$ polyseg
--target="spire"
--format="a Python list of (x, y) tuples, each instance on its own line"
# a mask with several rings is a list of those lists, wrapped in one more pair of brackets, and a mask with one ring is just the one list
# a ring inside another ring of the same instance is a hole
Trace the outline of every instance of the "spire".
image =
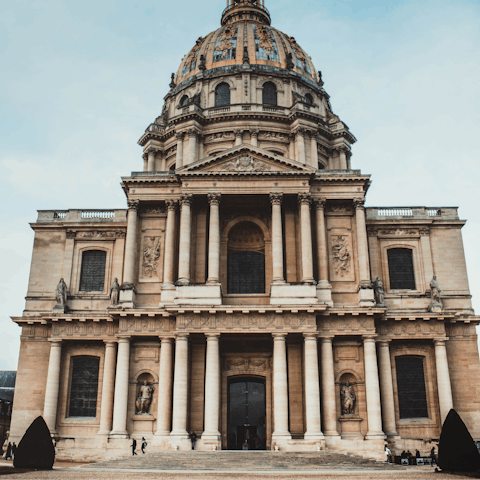
[(260, 22), (260, 23), (270, 25), (271, 23), (270, 14), (265, 5), (265, 0), (226, 0), (227, 5), (222, 15), (221, 24), (224, 25), (235, 22), (245, 20), (252, 20)]

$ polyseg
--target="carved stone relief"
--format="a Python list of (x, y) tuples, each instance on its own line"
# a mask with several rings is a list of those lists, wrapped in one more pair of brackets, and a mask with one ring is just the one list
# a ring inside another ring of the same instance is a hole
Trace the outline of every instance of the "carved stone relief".
[(346, 315), (344, 316), (331, 316), (319, 317), (319, 323), (318, 325), (319, 331), (336, 335), (361, 335), (375, 332), (375, 323), (373, 317), (355, 316)]
[(165, 209), (163, 207), (157, 206), (153, 206), (151, 207), (147, 207), (144, 209), (143, 209), (141, 213), (144, 215), (160, 215), (165, 213)]
[(225, 358), (224, 363), (224, 371), (238, 370), (243, 371), (253, 370), (262, 371), (266, 371), (270, 369), (270, 358), (263, 356), (259, 356), (244, 354), (239, 354), (237, 355), (230, 355)]
[(286, 141), (288, 140), (286, 135), (276, 132), (262, 132), (260, 138), (265, 140), (268, 139), (273, 139), (277, 140)]
[(377, 322), (377, 331), (379, 335), (391, 338), (432, 338), (436, 336), (443, 336), (445, 333), (445, 323), (433, 320), (398, 320), (388, 319), (390, 320)]
[(221, 132), (213, 134), (207, 136), (205, 140), (208, 142), (215, 140), (222, 139), (232, 140), (235, 138), (234, 137), (233, 133), (229, 132)]
[(118, 333), (125, 334), (157, 335), (162, 333), (175, 331), (175, 320), (168, 318), (140, 317), (141, 318), (133, 317), (122, 317), (119, 321), (119, 326)]
[(159, 277), (157, 269), (160, 256), (161, 243), (162, 237), (156, 236), (149, 236), (144, 238), (143, 259), (142, 264), (143, 272), (143, 276), (148, 278)]
[(335, 273), (336, 277), (344, 277), (349, 271), (351, 267), (351, 255), (348, 249), (347, 240), (345, 236), (341, 235), (332, 236), (332, 248), (333, 266)]
[(265, 50), (268, 58), (270, 57), (270, 53), (274, 50), (271, 33), (265, 25), (260, 25), (256, 27), (256, 33), (260, 41), (259, 46)]
[(53, 323), (51, 333), (52, 337), (75, 338), (95, 338), (99, 339), (107, 337), (112, 337), (117, 334), (118, 326), (112, 322), (80, 322), (75, 320), (70, 322), (62, 321)]
[(112, 239), (119, 238), (125, 238), (127, 232), (123, 231), (76, 231), (69, 230), (67, 233), (67, 238), (87, 239), (92, 240)]
[(353, 210), (352, 206), (348, 205), (341, 204), (339, 205), (328, 205), (326, 209), (326, 213), (330, 215), (353, 215)]
[(270, 166), (251, 157), (247, 156), (237, 158), (238, 159), (234, 160), (226, 163), (220, 166), (220, 169), (224, 171), (237, 172), (260, 172), (268, 170), (272, 170)]

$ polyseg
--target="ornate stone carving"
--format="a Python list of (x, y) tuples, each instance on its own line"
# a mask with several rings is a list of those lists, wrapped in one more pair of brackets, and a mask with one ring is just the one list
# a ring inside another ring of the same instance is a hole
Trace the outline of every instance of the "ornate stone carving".
[(314, 199), (315, 205), (317, 210), (324, 210), (326, 202), (326, 199), (324, 198), (316, 198)]
[(138, 210), (140, 202), (138, 201), (140, 200), (129, 200), (127, 201), (128, 209), (131, 210)]
[(140, 386), (138, 395), (135, 403), (136, 407), (136, 414), (147, 414), (151, 404), (154, 388), (148, 384), (147, 380), (144, 380), (143, 385)]
[(283, 193), (279, 193), (271, 192), (269, 196), (271, 204), (274, 205), (281, 205), (283, 196)]
[(259, 130), (250, 130), (250, 136), (253, 138), (258, 137), (259, 134)]
[(440, 298), (441, 292), (436, 276), (433, 277), (430, 283), (431, 295), (431, 302), (428, 308), (428, 311), (434, 313), (441, 313), (443, 306)]
[(143, 255), (143, 275), (150, 278), (158, 276), (157, 269), (157, 263), (160, 256), (161, 237), (148, 236), (150, 237), (145, 237)]
[(231, 132), (220, 132), (218, 133), (212, 134), (206, 137), (206, 141), (212, 141), (218, 139), (227, 139), (231, 140), (235, 137), (234, 136)]
[(207, 195), (208, 201), (210, 205), (220, 205), (221, 195), (220, 193), (210, 193), (208, 194)]
[(332, 237), (333, 265), (336, 275), (342, 277), (348, 272), (350, 268), (351, 256), (348, 251), (346, 238), (342, 235), (336, 235)]
[(291, 47), (294, 51), (295, 52), (295, 56), (301, 61), (304, 67), (305, 70), (306, 68), (307, 60), (303, 52), (300, 47), (297, 43), (294, 37), (292, 37), (286, 36), (286, 37), (289, 42)]
[(392, 338), (400, 338), (429, 339), (434, 336), (443, 335), (445, 334), (445, 327), (444, 323), (433, 319), (426, 321), (422, 319), (412, 320), (397, 320), (389, 319), (386, 321), (377, 322), (377, 333), (383, 337)]
[(171, 210), (175, 211), (177, 207), (178, 203), (178, 201), (176, 200), (170, 200), (166, 199), (165, 202), (167, 210)]
[(420, 229), (419, 232), (421, 236), (429, 236), (430, 234), (430, 229), (426, 228), (422, 228), (424, 229)]
[(225, 171), (238, 172), (260, 172), (272, 169), (271, 167), (251, 157), (247, 156), (242, 156), (233, 161), (227, 162), (224, 166)]
[(113, 337), (117, 332), (117, 326), (112, 322), (101, 322), (103, 323), (95, 322), (80, 322), (76, 320), (67, 322), (63, 321), (59, 322), (54, 322), (52, 325), (52, 336), (67, 338), (92, 338)]
[(234, 130), (234, 133), (235, 137), (239, 137), (243, 138), (244, 132), (244, 130), (236, 129), (238, 130)]
[(262, 138), (265, 139), (274, 139), (278, 140), (285, 141), (287, 140), (287, 136), (283, 134), (276, 132), (271, 132), (265, 131), (267, 132), (262, 132)]
[(125, 318), (120, 318), (119, 323), (119, 333), (126, 334), (130, 334), (151, 335), (155, 336), (162, 333), (166, 333), (175, 331), (175, 321), (169, 318), (163, 318), (161, 319), (153, 317), (143, 317), (139, 318), (133, 317), (127, 317)]
[(66, 234), (66, 238), (69, 239), (74, 239), (76, 236), (76, 232), (74, 231), (67, 230)]
[(55, 296), (56, 304), (54, 307), (54, 312), (59, 312), (63, 313), (67, 310), (66, 301), (67, 303), (68, 292), (67, 287), (65, 283), (63, 278), (61, 278), (56, 288), (55, 292)]
[(247, 356), (241, 356), (239, 357), (227, 358), (225, 363), (226, 371), (233, 370), (242, 370), (246, 371), (251, 370), (259, 370), (263, 371), (267, 370), (268, 366), (268, 358), (263, 357)]
[(311, 195), (307, 193), (302, 193), (298, 194), (298, 201), (299, 205), (305, 205), (303, 204), (310, 205), (311, 203), (311, 199), (312, 201)]
[(353, 201), (354, 207), (357, 209), (364, 208), (365, 199), (363, 198), (354, 198)]
[(261, 25), (256, 27), (256, 33), (260, 41), (259, 47), (265, 49), (268, 59), (270, 56), (270, 54), (274, 49), (271, 33), (265, 25)]
[(218, 38), (218, 43), (215, 50), (222, 52), (222, 56), (226, 56), (227, 51), (234, 49), (234, 44), (230, 41), (235, 38), (237, 29), (236, 27), (234, 28), (227, 26)]
[(372, 230), (368, 229), (367, 231), (367, 235), (370, 237), (374, 237), (378, 236), (379, 232), (378, 230)]
[(389, 228), (391, 229), (382, 229), (378, 231), (379, 236), (380, 235), (392, 235), (396, 236), (409, 235), (418, 235), (419, 233), (418, 229), (393, 228)]
[(181, 206), (186, 205), (191, 206), (193, 201), (193, 195), (191, 194), (185, 194), (181, 195), (179, 203), (180, 203)]
[(385, 293), (383, 289), (383, 282), (382, 282), (380, 277), (376, 277), (378, 278), (373, 282), (374, 293), (377, 306), (378, 307), (386, 306), (385, 305)]
[(353, 387), (348, 380), (346, 383), (341, 386), (340, 394), (341, 398), (342, 415), (355, 415), (356, 395)]
[[(185, 132), (175, 132), (175, 136), (177, 139), (178, 140), (182, 140), (184, 138), (185, 134)], [(170, 150), (167, 152), (170, 152), (171, 148)]]
[(337, 205), (333, 204), (328, 206), (327, 213), (332, 214), (345, 214), (352, 215), (353, 211), (350, 205), (343, 205), (345, 204)]
[(165, 209), (160, 206), (152, 206), (150, 207), (145, 207), (142, 212), (143, 214), (148, 215), (157, 215), (165, 213)]
[(196, 60), (197, 54), (197, 53), (201, 48), (206, 38), (200, 37), (197, 40), (195, 45), (190, 52), (189, 56), (187, 58), (185, 65), (187, 65), (190, 70), (192, 70), (192, 66), (191, 64)]
[(113, 283), (111, 284), (109, 293), (110, 297), (110, 306), (114, 307), (118, 306), (119, 300), (120, 285), (118, 284), (118, 280), (119, 279), (115, 278)]

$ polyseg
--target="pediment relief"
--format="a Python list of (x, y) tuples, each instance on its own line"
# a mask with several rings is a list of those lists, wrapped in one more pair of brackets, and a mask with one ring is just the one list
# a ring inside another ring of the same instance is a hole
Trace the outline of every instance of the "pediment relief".
[[(248, 155), (240, 155), (233, 159), (212, 165), (204, 170), (208, 171), (229, 172), (237, 173), (248, 172), (256, 173), (268, 171), (278, 171), (280, 168), (275, 168), (276, 166)], [(284, 167), (282, 170), (286, 170)]]

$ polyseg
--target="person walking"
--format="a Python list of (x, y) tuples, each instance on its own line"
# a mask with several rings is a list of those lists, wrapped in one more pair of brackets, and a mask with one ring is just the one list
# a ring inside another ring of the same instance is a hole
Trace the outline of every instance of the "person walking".
[(385, 454), (387, 458), (386, 461), (386, 463), (391, 463), (391, 450), (387, 447), (389, 446), (385, 445)]
[(17, 447), (15, 443), (15, 441), (12, 445), (12, 456), (14, 459), (16, 451)]
[(132, 449), (132, 456), (133, 456), (137, 455), (136, 451), (137, 443), (136, 439), (134, 439), (133, 438), (131, 447)]
[(195, 445), (197, 440), (197, 436), (195, 432), (193, 431), (191, 431), (189, 435), (191, 441), (192, 449), (193, 450), (195, 450)]
[(145, 454), (145, 448), (147, 447), (147, 443), (144, 437), (142, 437), (141, 446), (141, 450), (142, 454)]
[(7, 448), (5, 458), (7, 460), (12, 459), (12, 445), (9, 441)]
[(437, 464), (436, 454), (435, 451), (435, 447), (432, 447), (431, 452), (430, 450), (431, 465)]

